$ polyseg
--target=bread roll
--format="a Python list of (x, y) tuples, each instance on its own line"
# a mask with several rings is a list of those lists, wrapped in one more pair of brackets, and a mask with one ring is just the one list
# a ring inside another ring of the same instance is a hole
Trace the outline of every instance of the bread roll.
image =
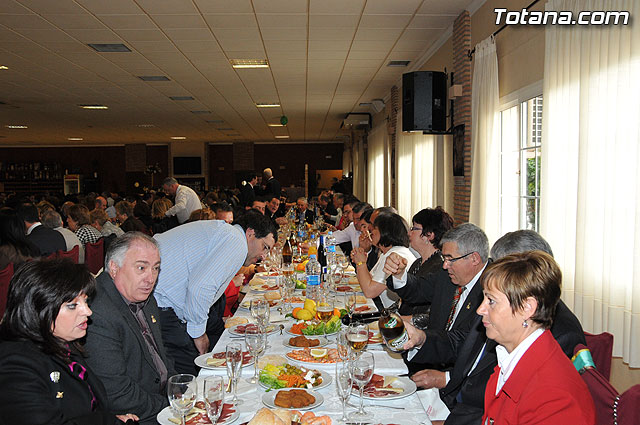
[(286, 423), (278, 416), (269, 409), (267, 408), (262, 408), (255, 414), (253, 418), (249, 421), (247, 425), (290, 425), (290, 422)]
[(228, 319), (227, 319), (225, 323), (225, 328), (229, 328), (236, 325), (248, 323), (248, 319), (244, 317), (232, 317)]
[(292, 414), (290, 410), (278, 408), (273, 410), (273, 413), (281, 419), (285, 424), (289, 425), (291, 424), (293, 415)]
[(259, 277), (255, 276), (249, 281), (249, 285), (252, 286), (260, 286), (266, 284), (266, 281)]
[(353, 277), (349, 277), (348, 282), (351, 285), (358, 285), (359, 283), (358, 278), (355, 276), (351, 276)]
[(367, 302), (367, 298), (365, 296), (361, 295), (357, 295), (356, 298), (356, 303), (359, 304), (366, 304)]
[(268, 354), (260, 357), (258, 361), (258, 368), (263, 369), (267, 364), (271, 364), (275, 366), (279, 366), (288, 362), (283, 356), (275, 354)]
[(264, 298), (267, 300), (277, 300), (281, 298), (281, 297), (278, 291), (269, 291), (264, 294)]

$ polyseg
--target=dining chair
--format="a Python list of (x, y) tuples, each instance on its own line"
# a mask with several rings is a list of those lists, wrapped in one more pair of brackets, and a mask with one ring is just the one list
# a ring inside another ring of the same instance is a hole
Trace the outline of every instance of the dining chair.
[(613, 343), (613, 335), (607, 332), (605, 332), (598, 334), (585, 333), (586, 344), (590, 351), (597, 369), (607, 380), (610, 380)]
[(75, 264), (79, 264), (79, 245), (75, 245), (72, 249), (68, 251), (64, 251), (60, 250), (57, 253), (57, 258), (67, 258), (72, 260)]
[(9, 263), (3, 270), (0, 270), (0, 320), (4, 313), (6, 306), (8, 291), (9, 284), (14, 273), (14, 267), (13, 263)]
[(100, 238), (96, 243), (87, 243), (85, 246), (85, 263), (91, 273), (95, 275), (103, 267), (104, 259), (104, 238)]
[(590, 351), (587, 347), (582, 344), (578, 344), (574, 350), (574, 356), (572, 360), (575, 366), (589, 390), (592, 396), (594, 402), (596, 414), (596, 423), (599, 425), (617, 425), (619, 393), (599, 371), (594, 365)]
[(620, 395), (620, 400), (618, 406), (618, 424), (623, 425), (635, 425), (640, 424), (640, 384), (636, 384)]

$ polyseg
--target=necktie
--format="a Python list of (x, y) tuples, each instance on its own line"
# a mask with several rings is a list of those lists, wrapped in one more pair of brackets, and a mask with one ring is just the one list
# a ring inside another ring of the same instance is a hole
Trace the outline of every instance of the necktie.
[(457, 306), (460, 299), (461, 295), (466, 288), (464, 287), (458, 287), (455, 294), (454, 295), (452, 302), (451, 310), (447, 321), (446, 330), (450, 330), (449, 329), (454, 320), (454, 318)]

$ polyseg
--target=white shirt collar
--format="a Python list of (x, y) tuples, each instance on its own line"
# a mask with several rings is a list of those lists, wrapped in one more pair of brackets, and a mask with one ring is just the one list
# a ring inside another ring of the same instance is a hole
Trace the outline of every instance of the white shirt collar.
[(41, 225), (41, 222), (36, 222), (30, 226), (27, 230), (26, 234), (29, 235), (30, 235), (33, 230), (37, 227)]
[(536, 329), (532, 334), (527, 337), (510, 353), (509, 353), (504, 346), (500, 345), (496, 346), (496, 351), (498, 363), (500, 367), (500, 372), (498, 378), (495, 395), (497, 395), (508, 379), (522, 357), (531, 346), (543, 333), (545, 329)]

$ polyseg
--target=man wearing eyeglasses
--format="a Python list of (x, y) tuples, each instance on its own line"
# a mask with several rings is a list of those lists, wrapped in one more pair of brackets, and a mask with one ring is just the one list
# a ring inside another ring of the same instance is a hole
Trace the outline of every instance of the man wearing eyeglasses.
[(178, 373), (196, 373), (194, 358), (211, 350), (224, 330), (222, 319), (225, 306), (224, 292), (228, 284), (243, 265), (247, 266), (264, 259), (275, 242), (276, 228), (269, 218), (255, 210), (248, 210), (231, 225), (219, 220), (207, 220), (188, 223), (154, 236), (159, 245), (162, 267), (154, 294), (160, 309), (162, 334), (167, 350), (175, 362), (175, 368)]
[[(409, 373), (427, 368), (431, 369), (444, 370), (451, 367), (455, 361), (455, 355), (447, 336), (448, 331), (468, 332), (476, 310), (483, 298), (482, 287), (477, 283), (489, 260), (489, 243), (484, 231), (471, 223), (464, 223), (448, 231), (441, 239), (443, 266), (442, 271), (426, 276), (417, 276), (407, 273), (407, 260), (393, 254), (389, 256), (385, 264), (385, 272), (392, 275), (394, 290), (403, 299), (409, 299), (416, 303), (431, 303), (431, 311), (427, 331), (419, 331), (407, 323), (407, 328), (414, 347), (407, 355)], [(418, 372), (412, 378), (419, 385), (425, 380), (432, 380), (433, 376)], [(443, 375), (439, 374), (434, 378), (443, 379)]]

